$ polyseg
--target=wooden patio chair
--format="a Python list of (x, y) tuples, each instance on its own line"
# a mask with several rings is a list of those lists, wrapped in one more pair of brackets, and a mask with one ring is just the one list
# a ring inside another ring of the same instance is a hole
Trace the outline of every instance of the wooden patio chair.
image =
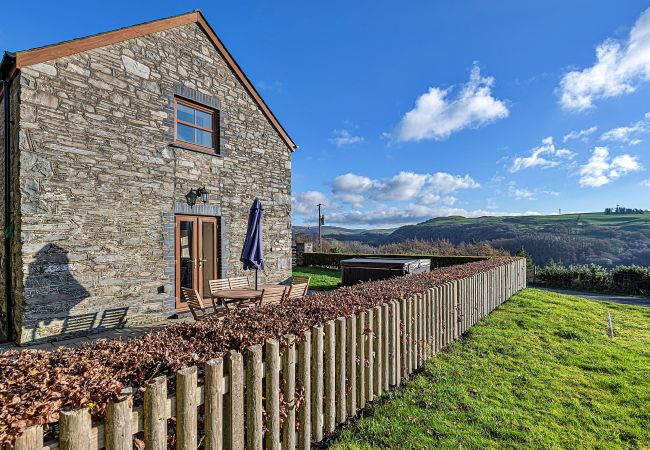
[(210, 292), (212, 299), (213, 305), (216, 309), (217, 305), (215, 301), (215, 295), (218, 291), (222, 290), (226, 290), (230, 289), (230, 284), (228, 278), (224, 279), (209, 280), (209, 284)]
[(202, 300), (197, 290), (183, 287), (182, 286), (181, 290), (184, 297), (195, 320), (198, 321), (204, 320), (211, 317), (222, 317), (227, 309), (223, 307), (216, 308), (211, 312), (206, 309)]
[(303, 299), (307, 294), (308, 288), (309, 286), (306, 282), (301, 284), (292, 284), (289, 289), (288, 294), (287, 292), (286, 298), (290, 300), (295, 299)]
[(292, 280), (291, 283), (292, 285), (301, 284), (305, 284), (309, 285), (310, 281), (310, 277), (308, 276), (292, 276)]
[(260, 302), (262, 305), (271, 304), (277, 304), (281, 303), (284, 299), (286, 295), (287, 291), (287, 286), (279, 286), (277, 287), (270, 287), (263, 289), (261, 298)]
[(247, 277), (244, 276), (240, 277), (236, 277), (228, 278), (230, 287), (232, 289), (245, 288), (249, 288), (250, 286), (250, 281)]

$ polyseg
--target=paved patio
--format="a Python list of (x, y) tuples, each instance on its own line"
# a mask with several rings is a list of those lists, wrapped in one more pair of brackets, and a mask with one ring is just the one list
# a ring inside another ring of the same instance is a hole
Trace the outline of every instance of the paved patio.
[(168, 319), (158, 323), (128, 327), (111, 329), (96, 333), (81, 335), (49, 342), (42, 342), (31, 345), (17, 345), (13, 343), (8, 343), (0, 344), (0, 353), (12, 350), (32, 349), (51, 350), (61, 347), (77, 347), (89, 344), (101, 339), (119, 339), (126, 340), (137, 337), (151, 331), (155, 331), (171, 324), (178, 323), (193, 322), (194, 320), (190, 315), (176, 319)]

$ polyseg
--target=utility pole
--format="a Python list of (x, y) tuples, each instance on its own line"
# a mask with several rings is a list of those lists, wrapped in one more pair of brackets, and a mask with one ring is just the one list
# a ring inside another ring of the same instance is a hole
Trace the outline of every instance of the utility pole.
[(321, 232), (321, 228), (324, 223), (324, 218), (321, 213), (321, 207), (324, 206), (320, 203), (317, 205), (318, 209), (318, 234), (319, 252), (322, 252), (322, 243)]

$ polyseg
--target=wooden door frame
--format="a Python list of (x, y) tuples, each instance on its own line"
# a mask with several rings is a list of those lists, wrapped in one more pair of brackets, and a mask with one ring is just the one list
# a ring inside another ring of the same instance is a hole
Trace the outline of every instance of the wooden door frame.
[(189, 309), (186, 304), (181, 303), (181, 295), (180, 286), (181, 282), (180, 259), (180, 222), (192, 222), (194, 230), (192, 238), (192, 244), (193, 254), (190, 255), (193, 261), (193, 274), (194, 286), (198, 291), (205, 299), (207, 294), (203, 292), (202, 266), (205, 264), (198, 264), (198, 261), (202, 259), (202, 243), (203, 239), (202, 224), (206, 222), (213, 223), (215, 236), (214, 241), (214, 263), (215, 277), (218, 277), (220, 270), (219, 246), (221, 241), (220, 228), (220, 221), (218, 217), (212, 216), (208, 216), (181, 214), (176, 214), (174, 220), (175, 230), (175, 265), (175, 309), (181, 311)]

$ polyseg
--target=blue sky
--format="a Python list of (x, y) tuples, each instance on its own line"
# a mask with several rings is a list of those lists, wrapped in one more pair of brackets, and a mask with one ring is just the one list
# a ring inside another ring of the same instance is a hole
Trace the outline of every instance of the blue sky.
[(392, 226), (418, 222), (437, 215), (478, 215), (596, 211), (618, 204), (650, 209), (650, 63), (650, 2), (646, 1), (449, 1), (392, 3), (387, 1), (269, 2), (40, 2), (7, 4), (10, 22), (0, 29), (0, 48), (19, 50), (104, 31), (200, 8), (299, 146), (293, 157), (294, 224), (316, 223), (315, 203), (326, 203), (327, 223), (353, 227)]

